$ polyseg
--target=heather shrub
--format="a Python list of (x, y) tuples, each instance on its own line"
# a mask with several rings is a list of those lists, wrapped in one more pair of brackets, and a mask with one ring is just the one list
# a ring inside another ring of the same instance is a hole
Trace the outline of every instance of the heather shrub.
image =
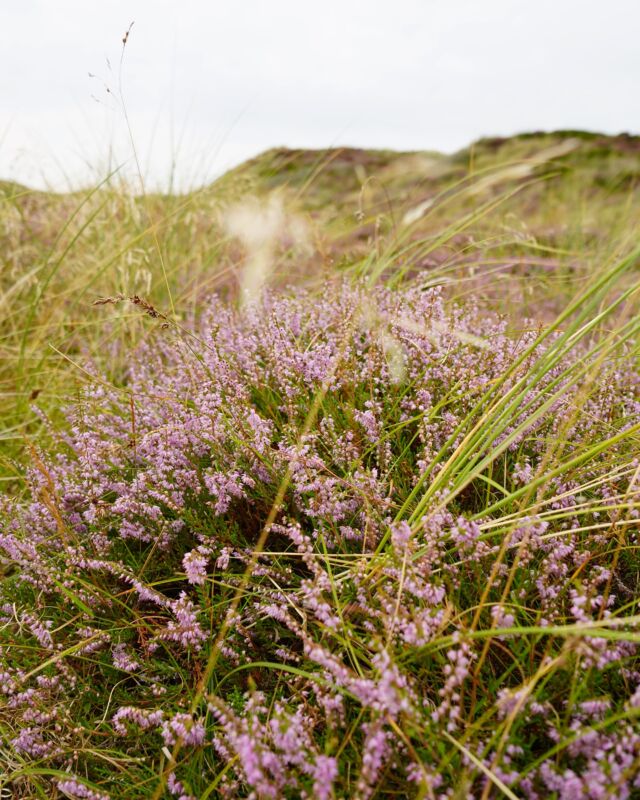
[(531, 797), (640, 797), (640, 672), (636, 594), (638, 566), (640, 379), (631, 344), (638, 322), (597, 337), (586, 322), (541, 332), (526, 322), (514, 333), (499, 318), (471, 306), (447, 306), (437, 289), (369, 289), (336, 282), (318, 294), (271, 294), (239, 311), (213, 297), (200, 319), (182, 329), (166, 324), (130, 356), (122, 386), (111, 385), (98, 374), (67, 412), (51, 453), (32, 451), (28, 499), (3, 501), (0, 546), (5, 577), (0, 588), (0, 721), (5, 779), (16, 797), (161, 798)]

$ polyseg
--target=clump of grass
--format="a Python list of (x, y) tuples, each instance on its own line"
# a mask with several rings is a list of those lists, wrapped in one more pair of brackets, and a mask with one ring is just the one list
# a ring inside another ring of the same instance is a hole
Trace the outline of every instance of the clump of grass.
[[(237, 194), (218, 188), (194, 192), (186, 196), (150, 195), (139, 197), (112, 176), (94, 190), (67, 195), (34, 192), (8, 185), (0, 193), (0, 242), (4, 256), (0, 266), (0, 409), (4, 423), (0, 438), (0, 478), (13, 484), (21, 472), (14, 462), (25, 450), (25, 439), (37, 438), (43, 431), (30, 406), (35, 397), (50, 410), (57, 409), (77, 391), (77, 361), (93, 358), (114, 381), (121, 373), (125, 354), (147, 335), (137, 313), (108, 315), (97, 313), (92, 302), (102, 297), (143, 296), (178, 322), (180, 315), (190, 316), (204, 297), (215, 290), (236, 294), (244, 262), (244, 253), (225, 232), (221, 221), (228, 206), (232, 205)], [(281, 269), (289, 270), (291, 244), (285, 240), (274, 247)]]
[(1, 613), (3, 782), (18, 797), (317, 797), (629, 797), (638, 791), (640, 690), (637, 529), (640, 510), (638, 320), (632, 313), (638, 289), (624, 278), (638, 260), (636, 252), (594, 278), (550, 326), (524, 322), (516, 336), (505, 321), (476, 306), (447, 305), (441, 289), (409, 285), (394, 289), (332, 281), (318, 293), (299, 291), (268, 295), (240, 310), (214, 297), (195, 320), (178, 326), (164, 313), (158, 330), (127, 357), (126, 378), (115, 386), (99, 372), (65, 411), (68, 424), (52, 431), (52, 451), (31, 450), (30, 499), (3, 503)]

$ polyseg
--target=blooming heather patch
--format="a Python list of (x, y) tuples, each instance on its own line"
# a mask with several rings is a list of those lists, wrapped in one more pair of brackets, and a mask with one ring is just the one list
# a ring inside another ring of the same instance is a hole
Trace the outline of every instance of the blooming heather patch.
[(68, 426), (52, 453), (34, 455), (28, 502), (4, 501), (0, 545), (5, 574), (0, 590), (0, 728), (5, 772), (15, 797), (128, 798), (310, 798), (431, 797), (626, 798), (640, 794), (640, 667), (636, 610), (638, 562), (640, 377), (622, 345), (603, 348), (525, 331), (509, 336), (504, 323), (473, 308), (447, 308), (437, 290), (368, 290), (338, 284), (316, 295), (270, 296), (239, 313), (215, 298), (189, 332), (162, 331), (132, 356), (124, 388), (96, 381), (67, 412)]

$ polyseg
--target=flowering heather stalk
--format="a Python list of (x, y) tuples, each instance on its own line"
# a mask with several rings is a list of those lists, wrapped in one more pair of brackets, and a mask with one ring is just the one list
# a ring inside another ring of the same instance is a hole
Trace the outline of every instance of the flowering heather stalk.
[(237, 798), (452, 797), (631, 797), (639, 791), (640, 629), (635, 587), (638, 571), (640, 379), (627, 327), (624, 342), (567, 340), (562, 333), (509, 335), (504, 322), (471, 306), (447, 308), (438, 289), (372, 290), (335, 283), (323, 295), (269, 295), (238, 313), (215, 297), (187, 339), (171, 340), (165, 329), (132, 356), (124, 391), (97, 380), (66, 413), (68, 424), (51, 454), (38, 454), (29, 475), (30, 499), (1, 503), (0, 552), (6, 577), (0, 587), (0, 732), (7, 754), (6, 783), (18, 798), (44, 792), (80, 797), (149, 798), (163, 778), (164, 796)]

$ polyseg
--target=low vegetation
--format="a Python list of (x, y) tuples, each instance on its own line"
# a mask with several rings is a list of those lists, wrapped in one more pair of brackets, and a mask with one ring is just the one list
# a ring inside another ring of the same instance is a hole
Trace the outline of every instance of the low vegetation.
[(6, 420), (0, 527), (0, 787), (18, 798), (375, 798), (631, 798), (640, 796), (640, 641), (638, 527), (640, 516), (640, 379), (635, 168), (640, 150), (635, 139), (566, 133), (481, 142), (462, 155), (271, 152), (189, 197), (133, 197), (110, 183), (85, 196), (37, 196), (7, 186), (8, 272), (2, 277), (7, 313), (2, 325)]

